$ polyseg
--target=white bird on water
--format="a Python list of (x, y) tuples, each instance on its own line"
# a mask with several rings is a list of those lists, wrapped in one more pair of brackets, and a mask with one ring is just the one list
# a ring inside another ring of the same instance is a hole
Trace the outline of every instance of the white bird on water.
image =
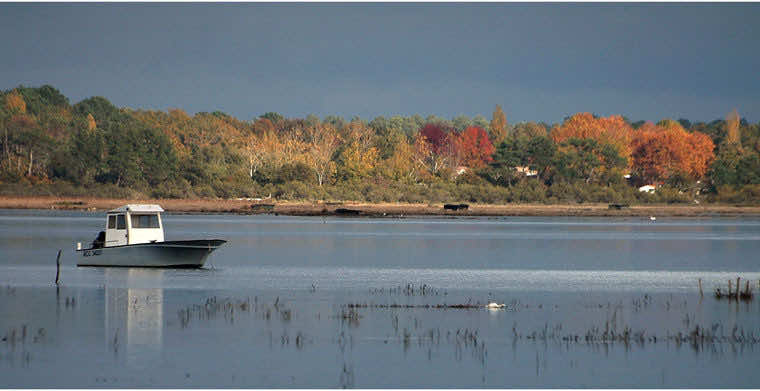
[(650, 221), (656, 221), (656, 217), (654, 216), (650, 216)]
[(487, 305), (486, 306), (487, 309), (492, 310), (501, 309), (505, 308), (505, 304), (500, 304), (493, 302), (492, 302)]

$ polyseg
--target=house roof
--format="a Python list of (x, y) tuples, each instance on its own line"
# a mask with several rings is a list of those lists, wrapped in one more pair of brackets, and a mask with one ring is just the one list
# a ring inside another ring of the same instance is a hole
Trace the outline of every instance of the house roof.
[(128, 204), (109, 211), (110, 212), (163, 212), (164, 210), (160, 205), (154, 204)]

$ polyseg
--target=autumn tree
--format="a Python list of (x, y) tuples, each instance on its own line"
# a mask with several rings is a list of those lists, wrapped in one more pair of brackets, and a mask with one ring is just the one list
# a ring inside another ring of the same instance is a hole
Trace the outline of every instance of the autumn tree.
[(646, 123), (635, 133), (632, 143), (633, 170), (645, 182), (664, 181), (676, 175), (682, 175), (695, 180), (704, 176), (710, 164), (714, 158), (714, 144), (709, 137), (699, 132), (688, 133), (676, 121), (662, 121), (657, 125)]
[(469, 126), (458, 138), (458, 147), (465, 165), (471, 168), (479, 168), (492, 161), (491, 155), (493, 154), (494, 148), (485, 131), (481, 127)]
[(26, 104), (22, 96), (15, 90), (5, 96), (5, 106), (8, 118), (3, 118), (4, 135), (3, 146), (4, 159), (10, 159), (10, 147), (9, 128), (11, 128), (11, 124), (7, 120), (14, 117), (22, 116), (26, 114)]
[(556, 143), (561, 143), (572, 138), (581, 139), (591, 139), (595, 140), (601, 144), (607, 144), (611, 145), (617, 149), (619, 155), (625, 159), (630, 165), (631, 147), (631, 142), (633, 135), (633, 131), (630, 125), (626, 122), (622, 116), (616, 115), (605, 117), (596, 117), (590, 113), (577, 113), (564, 121), (562, 125), (554, 128), (551, 132), (551, 136)]
[(450, 134), (453, 133), (453, 129), (444, 125), (437, 123), (428, 123), (421, 128), (419, 134), (430, 144), (430, 148), (433, 153), (441, 155), (445, 153), (451, 143)]
[(741, 151), (740, 122), (740, 118), (738, 113), (736, 109), (735, 109), (728, 113), (725, 119), (725, 131), (726, 135), (725, 142), (729, 145)]
[(335, 164), (332, 160), (333, 155), (339, 145), (339, 139), (337, 131), (331, 124), (323, 124), (318, 126), (309, 128), (308, 131), (310, 142), (308, 148), (307, 163), (314, 171), (317, 177), (319, 186), (322, 186), (325, 181), (335, 170)]
[(5, 104), (8, 111), (12, 115), (26, 114), (26, 104), (22, 96), (15, 90), (5, 96)]
[(244, 135), (244, 146), (249, 166), (249, 175), (252, 179), (260, 168), (266, 164), (273, 166), (280, 166), (274, 162), (279, 161), (278, 156), (282, 151), (282, 146), (277, 136), (274, 131), (260, 132), (262, 133), (250, 132)]
[(345, 143), (338, 157), (338, 173), (341, 179), (346, 180), (362, 178), (369, 176), (377, 164), (379, 159), (379, 150), (374, 146), (375, 134), (374, 129), (368, 126), (358, 119), (355, 119), (345, 126), (343, 131)]
[(415, 141), (416, 148), (420, 153), (427, 148), (427, 158), (419, 160), (427, 162), (426, 164), (432, 174), (441, 174), (441, 169), (446, 168), (450, 169), (459, 166), (462, 162), (462, 155), (460, 149), (459, 134), (455, 131), (451, 125), (445, 122), (430, 122), (423, 126), (420, 131), (418, 136), (424, 138), (424, 143)]
[(59, 128), (60, 122), (65, 121), (65, 113), (58, 107), (52, 104), (58, 101), (47, 102), (42, 95), (41, 89), (19, 87), (5, 95), (4, 115), (0, 115), (0, 124), (3, 128), (3, 161), (5, 172), (16, 176), (39, 177), (47, 177), (46, 167), (49, 155), (55, 144), (50, 134), (61, 136)]
[(257, 133), (261, 134), (271, 132), (275, 132), (276, 129), (273, 123), (269, 119), (265, 118), (260, 118), (255, 120), (253, 124), (254, 130)]
[(432, 143), (421, 132), (415, 137), (412, 149), (412, 154), (415, 167), (421, 176), (434, 175), (438, 173), (445, 165), (446, 161), (446, 156), (436, 153)]
[[(7, 155), (6, 169), (11, 169), (17, 175), (22, 175), (31, 176), (34, 160), (34, 149), (45, 145), (49, 145), (49, 138), (46, 137), (33, 117), (26, 114), (16, 114), (5, 124), (6, 132), (10, 131), (10, 136), (6, 136), (8, 141), (6, 143), (9, 147), (9, 151)], [(15, 160), (15, 168), (12, 166)]]
[(358, 144), (361, 151), (366, 151), (373, 146), (375, 139), (375, 133), (374, 129), (363, 122), (359, 120), (352, 120), (351, 122), (344, 126), (343, 133), (343, 139), (347, 140), (350, 142), (355, 142)]
[(490, 140), (493, 145), (498, 145), (504, 140), (507, 135), (507, 124), (506, 117), (500, 105), (496, 105), (490, 124)]
[(368, 177), (377, 164), (379, 157), (378, 150), (374, 147), (369, 147), (364, 149), (358, 141), (352, 139), (343, 149), (338, 158), (338, 169), (339, 177), (344, 180), (356, 179)]
[(416, 183), (419, 177), (419, 167), (414, 155), (414, 146), (404, 139), (396, 144), (392, 155), (386, 159), (382, 160), (378, 165), (378, 169), (381, 175), (392, 180), (412, 183)]
[(95, 120), (91, 113), (88, 113), (87, 116), (86, 120), (87, 122), (87, 130), (89, 131), (93, 131), (96, 129), (97, 125)]

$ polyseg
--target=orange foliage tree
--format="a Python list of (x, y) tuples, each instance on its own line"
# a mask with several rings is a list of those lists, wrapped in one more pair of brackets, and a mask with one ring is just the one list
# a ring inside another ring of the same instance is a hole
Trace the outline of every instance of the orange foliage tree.
[(628, 165), (630, 165), (631, 157), (631, 143), (633, 136), (633, 129), (621, 116), (617, 115), (606, 117), (595, 117), (590, 113), (578, 113), (568, 118), (561, 126), (553, 128), (550, 135), (557, 144), (568, 140), (572, 138), (583, 139), (593, 139), (602, 144), (609, 144), (616, 148), (619, 155), (627, 160)]
[(491, 156), (494, 152), (494, 148), (484, 129), (476, 126), (470, 126), (463, 131), (457, 138), (458, 149), (462, 157), (462, 160), (465, 165), (472, 168), (479, 168), (493, 160)]
[(677, 174), (684, 175), (693, 179), (697, 179), (703, 177), (714, 158), (714, 145), (710, 137), (700, 132), (688, 133), (676, 121), (662, 121), (657, 125), (646, 123), (636, 132), (632, 142), (632, 154), (634, 171), (645, 181), (649, 182), (666, 180)]

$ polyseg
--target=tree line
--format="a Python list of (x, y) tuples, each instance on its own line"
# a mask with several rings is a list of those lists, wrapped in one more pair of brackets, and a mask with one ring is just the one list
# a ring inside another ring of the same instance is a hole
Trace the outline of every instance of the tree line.
[[(200, 112), (192, 116), (180, 109), (161, 111), (118, 108), (103, 97), (92, 97), (73, 104), (54, 87), (46, 85), (38, 88), (20, 86), (0, 93), (0, 195), (68, 195), (87, 194), (105, 196), (171, 198), (246, 198), (270, 194), (278, 199), (428, 202), (464, 201), (489, 203), (528, 202), (562, 203), (573, 202), (711, 202), (756, 203), (760, 195), (760, 123), (750, 124), (735, 111), (711, 122), (665, 119), (655, 123), (630, 120), (618, 114), (606, 117), (578, 112), (559, 123), (525, 122), (511, 124), (498, 104), (489, 119), (483, 116), (445, 118), (421, 115), (345, 119), (339, 116), (288, 118), (271, 111), (247, 122), (221, 112)], [(641, 185), (656, 185), (654, 193), (637, 191)]]

